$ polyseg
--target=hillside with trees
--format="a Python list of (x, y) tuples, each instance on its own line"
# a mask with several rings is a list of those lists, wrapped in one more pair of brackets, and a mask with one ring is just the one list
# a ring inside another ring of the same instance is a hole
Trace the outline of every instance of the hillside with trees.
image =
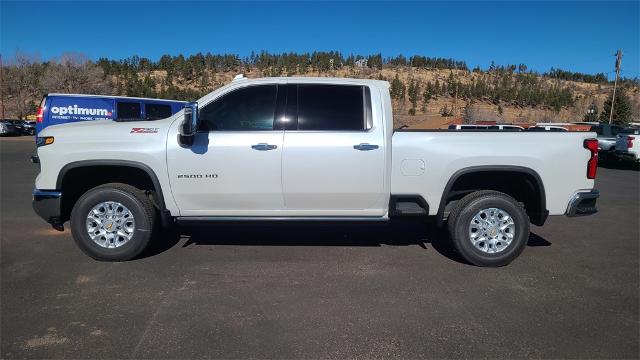
[[(608, 112), (611, 107), (612, 84), (605, 74), (584, 74), (553, 68), (543, 73), (532, 71), (525, 64), (503, 65), (492, 64), (486, 69), (477, 68), (469, 69), (466, 63), (455, 59), (420, 56), (383, 58), (381, 54), (367, 55), (344, 55), (338, 52), (291, 53), (274, 54), (263, 51), (243, 58), (233, 54), (197, 54), (186, 57), (165, 55), (156, 61), (136, 56), (120, 60), (102, 58), (94, 62), (79, 54), (66, 54), (58, 59), (43, 62), (32, 56), (18, 53), (4, 65), (2, 86), (6, 117), (21, 118), (34, 113), (43, 94), (54, 92), (118, 95), (186, 100), (193, 100), (229, 82), (236, 74), (243, 73), (246, 77), (287, 76), (353, 77), (385, 80), (390, 82), (397, 122), (415, 127), (441, 127), (453, 118), (460, 118), (466, 123), (484, 120), (515, 122), (550, 122), (557, 121), (608, 120)], [(621, 124), (640, 118), (640, 96), (638, 79), (621, 79), (616, 99), (614, 121)]]

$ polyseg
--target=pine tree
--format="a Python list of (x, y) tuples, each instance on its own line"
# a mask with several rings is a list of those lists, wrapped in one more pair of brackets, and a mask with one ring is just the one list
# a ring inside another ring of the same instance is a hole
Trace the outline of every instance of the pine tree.
[(409, 100), (412, 106), (412, 107), (409, 111), (410, 116), (411, 115), (415, 115), (416, 111), (417, 104), (419, 91), (420, 87), (419, 83), (417, 82), (413, 79), (412, 78), (409, 84), (408, 91)]
[(432, 99), (433, 95), (433, 88), (431, 84), (431, 82), (427, 82), (425, 89), (423, 93), (423, 106), (422, 108), (423, 112), (426, 112), (429, 101)]
[[(625, 126), (631, 119), (632, 114), (630, 100), (622, 88), (616, 94), (616, 98), (614, 106), (614, 110), (612, 122), (615, 124)], [(608, 122), (610, 116), (612, 101), (612, 96), (608, 96), (610, 97), (604, 102), (603, 109), (600, 115), (600, 122)]]
[(396, 75), (391, 84), (391, 90), (390, 88), (391, 97), (397, 100), (403, 100), (404, 102), (405, 96), (405, 86), (403, 82), (399, 79), (399, 76), (396, 72)]

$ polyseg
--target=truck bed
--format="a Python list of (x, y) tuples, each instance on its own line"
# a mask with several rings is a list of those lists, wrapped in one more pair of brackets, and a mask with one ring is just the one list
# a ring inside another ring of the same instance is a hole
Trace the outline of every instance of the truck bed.
[(586, 178), (586, 165), (590, 157), (590, 152), (582, 146), (585, 139), (594, 138), (597, 134), (588, 132), (532, 132), (493, 130), (440, 130), (402, 129), (394, 132), (393, 137), (391, 193), (395, 195), (421, 195), (429, 205), (429, 215), (436, 215), (439, 209), (442, 195), (448, 182), (461, 172), (471, 169), (514, 168), (531, 170), (539, 177), (543, 184), (554, 184), (545, 189), (546, 206), (550, 215), (563, 215), (571, 198), (579, 190), (593, 188), (594, 181)]

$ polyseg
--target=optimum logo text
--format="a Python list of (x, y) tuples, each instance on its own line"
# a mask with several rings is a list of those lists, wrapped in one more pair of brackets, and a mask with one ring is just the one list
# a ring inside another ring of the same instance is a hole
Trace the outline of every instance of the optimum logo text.
[(111, 116), (112, 113), (108, 109), (88, 108), (79, 107), (76, 105), (71, 106), (63, 107), (51, 107), (50, 111), (54, 114), (63, 115), (88, 115), (107, 116)]

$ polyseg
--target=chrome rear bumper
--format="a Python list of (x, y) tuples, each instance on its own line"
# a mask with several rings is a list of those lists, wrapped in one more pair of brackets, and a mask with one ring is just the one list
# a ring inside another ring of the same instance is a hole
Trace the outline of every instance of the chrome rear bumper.
[(570, 201), (567, 210), (566, 215), (570, 217), (583, 216), (594, 214), (598, 211), (596, 205), (597, 198), (599, 197), (599, 190), (591, 190), (589, 191), (579, 192), (574, 195)]

